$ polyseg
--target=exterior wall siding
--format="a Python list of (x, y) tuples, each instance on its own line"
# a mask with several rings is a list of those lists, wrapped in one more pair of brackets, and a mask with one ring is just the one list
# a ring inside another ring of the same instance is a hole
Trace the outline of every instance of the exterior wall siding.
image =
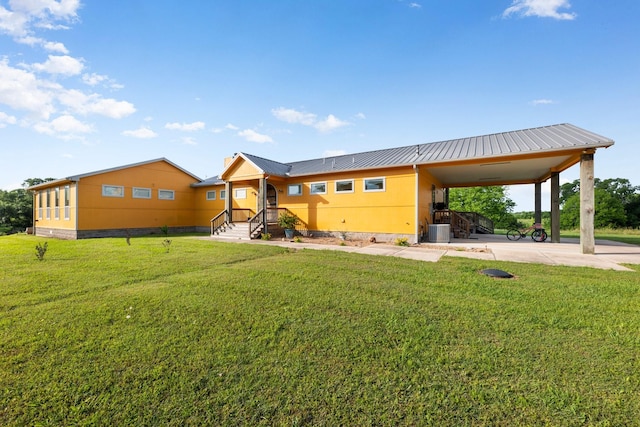
[[(280, 195), (278, 207), (286, 207), (301, 219), (304, 228), (318, 232), (336, 232), (363, 233), (367, 235), (386, 234), (402, 236), (413, 236), (415, 228), (415, 174), (411, 167), (371, 171), (355, 171), (347, 173), (319, 175), (301, 178), (291, 178), (286, 182), (277, 186)], [(364, 180), (369, 178), (385, 178), (385, 191), (364, 192)], [(353, 191), (346, 193), (336, 192), (336, 181), (353, 180)], [(311, 183), (326, 182), (326, 194), (310, 194)], [(288, 184), (302, 184), (302, 195), (296, 196), (288, 195)]]
[[(125, 229), (171, 227), (186, 227), (194, 225), (194, 193), (190, 185), (194, 182), (192, 177), (164, 162), (157, 162), (82, 178), (78, 183), (80, 196), (78, 206), (79, 213), (78, 230)], [(103, 185), (123, 186), (123, 197), (103, 197)], [(151, 199), (133, 198), (133, 187), (151, 189)], [(159, 200), (159, 190), (170, 190), (174, 192), (174, 200)]]

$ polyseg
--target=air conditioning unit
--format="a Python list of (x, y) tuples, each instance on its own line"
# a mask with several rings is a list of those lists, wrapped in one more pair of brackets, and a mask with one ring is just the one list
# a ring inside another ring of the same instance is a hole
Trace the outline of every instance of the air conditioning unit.
[(450, 224), (430, 224), (429, 227), (428, 238), (429, 242), (438, 243), (450, 243)]

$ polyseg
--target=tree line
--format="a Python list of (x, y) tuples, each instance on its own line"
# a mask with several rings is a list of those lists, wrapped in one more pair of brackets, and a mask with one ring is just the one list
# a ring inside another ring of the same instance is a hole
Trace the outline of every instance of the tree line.
[[(594, 228), (640, 228), (640, 186), (633, 186), (629, 180), (624, 178), (604, 179), (595, 178), (594, 183), (595, 210), (594, 217)], [(534, 212), (522, 212), (514, 213), (515, 203), (509, 198), (506, 185), (487, 187), (455, 188), (450, 190), (449, 203), (449, 208), (453, 210), (477, 212), (493, 220), (496, 228), (505, 229), (532, 225), (521, 222), (534, 217)], [(575, 229), (580, 227), (580, 179), (560, 186), (560, 229)], [(550, 212), (542, 212), (542, 222), (550, 222)]]
[(24, 181), (21, 188), (9, 191), (0, 189), (0, 235), (7, 234), (11, 234), (25, 231), (26, 228), (33, 225), (33, 195), (26, 189), (31, 186), (54, 180), (53, 178), (39, 179), (41, 178), (31, 178)]

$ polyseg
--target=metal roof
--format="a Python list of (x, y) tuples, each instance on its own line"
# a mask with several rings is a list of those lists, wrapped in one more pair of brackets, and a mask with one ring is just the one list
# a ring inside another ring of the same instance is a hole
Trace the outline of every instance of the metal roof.
[(255, 165), (254, 166), (261, 170), (266, 174), (269, 175), (286, 176), (289, 172), (291, 168), (291, 165), (285, 164), (253, 155), (245, 153), (239, 153), (237, 154), (243, 157)]
[(41, 188), (56, 186), (64, 182), (76, 182), (85, 177), (107, 173), (130, 168), (158, 162), (165, 162), (188, 175), (198, 181), (202, 181), (200, 178), (184, 169), (176, 164), (163, 157), (146, 161), (120, 166), (112, 168), (95, 171), (82, 174), (74, 175), (52, 181), (50, 181), (29, 187), (28, 190), (35, 190)]
[(196, 183), (192, 184), (191, 187), (203, 187), (215, 185), (220, 185), (225, 184), (225, 181), (220, 178), (218, 175), (211, 177)]
[(560, 124), (548, 126), (430, 143), (358, 153), (289, 163), (289, 176), (301, 176), (332, 172), (412, 165), (418, 165), (519, 155), (525, 154), (607, 147), (613, 145), (615, 141), (569, 124)]

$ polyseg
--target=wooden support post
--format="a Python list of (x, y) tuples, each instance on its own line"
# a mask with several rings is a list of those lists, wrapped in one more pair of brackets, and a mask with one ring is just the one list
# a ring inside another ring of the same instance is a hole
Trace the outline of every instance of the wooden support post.
[(541, 192), (542, 182), (535, 182), (534, 211), (534, 223), (542, 223), (542, 216), (541, 209), (542, 204), (541, 199), (542, 199), (541, 195), (542, 191)]
[(225, 197), (226, 195), (225, 204), (225, 208), (227, 212), (228, 217), (227, 220), (230, 224), (231, 223), (233, 222), (233, 216), (232, 209), (233, 203), (232, 196), (233, 186), (232, 182), (227, 181), (225, 184)]
[(267, 178), (262, 178), (259, 182), (259, 194), (258, 209), (262, 211), (262, 216), (261, 221), (263, 225), (263, 233), (267, 233)]
[(584, 152), (581, 157), (580, 168), (580, 236), (581, 252), (584, 254), (595, 254), (594, 221), (595, 207), (594, 174), (594, 151), (589, 152)]
[(550, 202), (551, 206), (551, 243), (560, 243), (560, 202), (559, 204), (560, 196), (559, 172), (552, 172), (551, 177), (551, 198)]

